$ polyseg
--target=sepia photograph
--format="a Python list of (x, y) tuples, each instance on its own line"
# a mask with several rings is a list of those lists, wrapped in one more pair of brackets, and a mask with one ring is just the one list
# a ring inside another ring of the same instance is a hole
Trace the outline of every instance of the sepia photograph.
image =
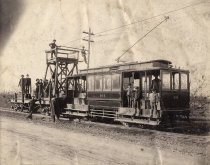
[(210, 0), (67, 0), (0, 0), (0, 160), (0, 165), (181, 165), (210, 165), (210, 5)]

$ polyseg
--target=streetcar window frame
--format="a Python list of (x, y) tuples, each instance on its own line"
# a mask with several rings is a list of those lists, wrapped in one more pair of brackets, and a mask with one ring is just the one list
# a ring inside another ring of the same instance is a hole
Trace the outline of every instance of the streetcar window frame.
[[(122, 75), (118, 73), (115, 73), (111, 74), (111, 87), (112, 91), (121, 91), (121, 79)], [(116, 80), (114, 77), (114, 76), (118, 76)], [(117, 83), (117, 87), (114, 87), (114, 82), (116, 86)]]
[(103, 91), (112, 91), (112, 75), (110, 74), (104, 74), (102, 79), (104, 80), (102, 80), (103, 88), (102, 87)]
[[(164, 92), (165, 89), (166, 91), (171, 90), (171, 71), (169, 70), (161, 70), (161, 88)], [(167, 82), (168, 80), (166, 88), (164, 85), (165, 83), (165, 78), (163, 76), (167, 74), (169, 76)]]
[(171, 71), (171, 88), (173, 91), (177, 91), (180, 90), (180, 86), (181, 84), (180, 80), (181, 80), (180, 76), (180, 72), (178, 71)]
[(95, 75), (87, 75), (87, 92), (91, 91), (95, 91)]
[(103, 75), (99, 74), (95, 74), (97, 75), (94, 75), (94, 82), (95, 90), (93, 91), (102, 91), (103, 89)]
[[(189, 73), (185, 72), (180, 72), (180, 89), (181, 91), (185, 91), (189, 90)], [(183, 82), (183, 75), (186, 75), (186, 78)], [(184, 83), (186, 87), (184, 88), (183, 89), (183, 85)]]

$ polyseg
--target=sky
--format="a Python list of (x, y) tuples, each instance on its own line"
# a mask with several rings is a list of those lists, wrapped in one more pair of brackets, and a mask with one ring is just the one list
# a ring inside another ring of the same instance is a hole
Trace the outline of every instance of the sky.
[[(136, 45), (122, 57), (122, 60), (130, 62), (135, 61), (145, 61), (159, 59), (163, 59), (172, 61), (173, 65), (185, 69), (189, 69), (191, 74), (191, 88), (194, 89), (198, 86), (203, 74), (206, 78), (206, 81), (210, 81), (210, 15), (210, 1), (204, 0), (131, 0), (127, 1), (123, 0), (0, 0), (1, 11), (0, 28), (0, 90), (18, 90), (17, 86), (21, 74), (29, 74), (32, 79), (32, 83), (35, 83), (35, 79), (44, 77), (46, 67), (45, 54), (45, 50), (49, 50), (49, 43), (56, 39), (58, 45), (71, 46), (80, 48), (83, 46), (87, 47), (87, 43), (81, 40), (86, 36), (81, 32), (88, 31), (89, 27), (95, 35), (92, 38), (95, 42), (91, 44), (91, 52), (90, 67), (102, 66), (116, 63), (115, 59), (119, 56), (150, 30), (164, 19), (165, 15), (171, 18), (162, 24)], [(137, 21), (141, 22), (109, 31), (108, 30), (132, 23)], [(210, 86), (206, 85), (202, 92), (206, 93), (210, 91)], [(140, 21), (151, 17), (155, 18), (144, 21)], [(164, 15), (159, 14), (174, 11)], [(85, 68), (82, 63), (79, 68)]]

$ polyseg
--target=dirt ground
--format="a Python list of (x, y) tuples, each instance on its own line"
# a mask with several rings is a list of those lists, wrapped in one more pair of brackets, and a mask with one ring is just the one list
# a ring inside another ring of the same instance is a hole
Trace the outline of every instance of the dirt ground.
[(128, 165), (163, 164), (186, 164), (191, 165), (204, 164), (208, 164), (210, 161), (209, 157), (210, 153), (210, 136), (207, 134), (197, 135), (199, 134), (189, 134), (165, 132), (161, 131), (135, 128), (127, 128), (119, 126), (98, 123), (56, 122), (58, 123), (45, 122), (41, 122), (34, 120), (24, 120), (20, 118), (8, 116), (1, 113), (0, 122), (1, 131), (0, 132), (0, 164), (4, 165), (19, 164), (31, 164), (46, 165), (50, 164), (61, 165), (69, 164), (76, 165), (101, 165), (124, 164)]

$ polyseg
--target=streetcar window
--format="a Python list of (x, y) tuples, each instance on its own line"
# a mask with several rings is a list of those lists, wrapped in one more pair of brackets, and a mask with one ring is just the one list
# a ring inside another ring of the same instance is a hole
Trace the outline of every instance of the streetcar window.
[(185, 73), (181, 73), (181, 89), (184, 90), (188, 89), (188, 84), (187, 86), (188, 82), (188, 75)]
[(170, 72), (162, 72), (162, 89), (170, 89)]
[(95, 75), (95, 91), (102, 91), (102, 75)]
[(129, 83), (129, 78), (128, 77), (124, 77), (123, 80), (123, 89), (126, 90), (130, 82)]
[(139, 87), (140, 81), (140, 79), (134, 79), (134, 87)]
[(94, 75), (89, 75), (87, 78), (87, 90), (90, 91), (94, 91)]
[(115, 91), (119, 91), (120, 89), (120, 85), (121, 87), (120, 82), (120, 74), (113, 74), (112, 77), (112, 90)]
[(172, 89), (174, 90), (178, 90), (179, 88), (179, 73), (175, 72), (173, 72), (172, 75)]
[(111, 75), (104, 75), (103, 80), (103, 90), (106, 91), (111, 91)]

